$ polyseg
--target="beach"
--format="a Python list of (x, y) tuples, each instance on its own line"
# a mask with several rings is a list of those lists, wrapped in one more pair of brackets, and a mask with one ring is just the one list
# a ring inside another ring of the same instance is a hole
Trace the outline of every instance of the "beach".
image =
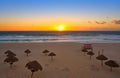
[[(109, 60), (115, 60), (120, 66), (120, 43), (91, 43), (93, 47), (93, 51), (95, 54), (96, 55), (92, 56), (91, 61), (88, 55), (83, 53), (81, 50), (81, 48), (83, 45), (83, 43), (73, 42), (44, 42), (42, 43), (0, 43), (0, 78), (30, 78), (31, 76), (31, 71), (26, 68), (25, 67), (26, 63), (30, 62), (28, 61), (32, 61), (36, 60), (40, 63), (43, 68), (43, 70), (42, 71), (38, 71), (34, 73), (33, 78), (119, 78), (120, 76), (120, 68), (113, 68), (113, 71), (110, 71), (110, 67), (106, 66), (105, 63), (102, 67), (101, 65), (101, 62), (95, 58), (98, 56), (98, 51), (100, 51), (103, 49), (104, 49), (104, 53), (103, 53), (108, 59)], [(12, 69), (11, 69), (9, 64), (8, 63), (4, 63), (4, 59), (6, 58), (6, 55), (3, 53), (8, 50), (10, 50), (16, 54), (16, 57), (20, 60), (16, 62), (13, 65)], [(53, 56), (53, 61), (51, 61), (51, 57), (49, 56), (47, 56), (42, 53), (45, 49), (50, 50), (48, 51), (53, 52), (57, 55), (54, 58)], [(28, 48), (31, 52), (27, 58), (26, 54), (24, 52)]]

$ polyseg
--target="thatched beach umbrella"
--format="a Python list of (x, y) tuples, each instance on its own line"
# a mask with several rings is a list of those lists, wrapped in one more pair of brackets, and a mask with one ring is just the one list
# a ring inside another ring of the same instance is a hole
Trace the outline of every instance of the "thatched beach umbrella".
[(41, 53), (44, 53), (46, 56), (48, 52), (49, 54), (49, 51), (47, 50), (45, 50)]
[(37, 70), (41, 70), (42, 72), (43, 69), (41, 65), (36, 61), (32, 61), (28, 62), (25, 66), (26, 67), (30, 70), (31, 70), (32, 74), (31, 75), (32, 78), (34, 72), (39, 71)]
[(100, 56), (99, 54), (96, 58), (97, 60), (101, 60), (101, 66), (103, 66), (103, 61), (109, 59), (107, 57), (102, 54)]
[(17, 55), (10, 50), (8, 50), (4, 53), (8, 55), (6, 56), (15, 56)]
[(109, 59), (105, 56), (103, 54), (104, 49), (102, 49), (102, 53), (101, 55), (99, 50), (98, 52), (98, 56), (96, 58), (97, 60), (101, 60), (101, 66), (103, 66), (103, 61), (107, 60)]
[(111, 72), (113, 67), (115, 68), (119, 67), (119, 63), (118, 65), (115, 61), (112, 60), (108, 60), (110, 61), (105, 62), (105, 65), (109, 66), (111, 68)]
[(85, 53), (89, 52), (88, 51), (88, 50), (84, 48), (83, 47), (81, 51), (84, 53), (85, 56)]
[(56, 56), (56, 54), (52, 52), (47, 56), (51, 56), (51, 61), (53, 61), (53, 56)]
[(10, 56), (8, 57), (3, 61), (9, 63), (10, 64), (10, 68), (12, 68), (13, 63), (18, 61), (18, 58), (17, 58), (13, 56)]
[(24, 51), (27, 55), (27, 57), (29, 53), (30, 54), (32, 52), (28, 49)]
[(91, 58), (91, 56), (96, 55), (91, 51), (86, 54), (89, 55), (90, 55), (90, 60)]
[(13, 57), (17, 55), (13, 53), (12, 53), (10, 53), (6, 56), (9, 57)]
[(82, 52), (88, 52), (88, 50), (84, 48), (82, 48)]
[(8, 51), (4, 52), (5, 54), (12, 53), (12, 51), (10, 50), (6, 50)]

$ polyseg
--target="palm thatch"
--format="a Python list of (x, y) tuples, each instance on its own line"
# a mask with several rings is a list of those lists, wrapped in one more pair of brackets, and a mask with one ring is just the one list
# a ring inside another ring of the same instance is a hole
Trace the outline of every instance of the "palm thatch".
[(16, 56), (16, 54), (9, 50), (8, 50), (4, 53), (7, 54), (7, 57), (12, 56)]
[(89, 55), (90, 55), (90, 60), (91, 58), (91, 56), (96, 55), (91, 51), (86, 54)]
[(85, 54), (84, 55), (88, 52), (88, 50), (84, 48), (83, 47), (81, 51)]
[(53, 61), (53, 56), (56, 56), (56, 54), (52, 52), (47, 56), (51, 56), (51, 61)]
[(41, 53), (44, 53), (46, 56), (48, 52), (49, 54), (49, 51), (47, 50), (45, 50)]
[(6, 50), (8, 51), (4, 52), (5, 54), (12, 53), (12, 51), (10, 50)]
[(9, 57), (13, 57), (17, 55), (13, 53), (12, 53), (10, 53), (6, 56)]
[(109, 59), (107, 57), (102, 54), (100, 56), (99, 54), (96, 58), (97, 60), (101, 60), (101, 66), (103, 66), (103, 61)]
[(82, 52), (88, 52), (88, 50), (84, 48), (82, 48)]
[(25, 66), (26, 67), (30, 70), (31, 70), (32, 74), (31, 75), (32, 78), (34, 72), (39, 71), (37, 70), (41, 70), (42, 72), (43, 69), (41, 65), (36, 61), (32, 61), (28, 62)]
[(112, 60), (108, 60), (110, 61), (105, 62), (105, 65), (109, 66), (111, 68), (111, 72), (113, 67), (115, 68), (119, 67), (119, 63), (118, 65), (115, 61)]
[(8, 57), (3, 61), (9, 63), (10, 64), (10, 68), (12, 68), (13, 63), (18, 61), (18, 58), (17, 58), (13, 56), (10, 56)]
[(24, 51), (27, 55), (27, 57), (29, 53), (30, 54), (32, 52), (28, 49)]

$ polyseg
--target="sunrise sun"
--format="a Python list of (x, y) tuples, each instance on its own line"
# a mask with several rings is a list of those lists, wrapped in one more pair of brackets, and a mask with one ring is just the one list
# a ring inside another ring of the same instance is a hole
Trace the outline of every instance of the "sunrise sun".
[(65, 26), (63, 25), (59, 25), (57, 28), (58, 31), (64, 31), (65, 30)]

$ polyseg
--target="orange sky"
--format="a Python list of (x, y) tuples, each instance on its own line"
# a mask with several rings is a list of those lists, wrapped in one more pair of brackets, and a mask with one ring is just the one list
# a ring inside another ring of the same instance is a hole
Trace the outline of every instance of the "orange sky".
[(12, 18), (2, 19), (0, 21), (0, 31), (58, 31), (60, 25), (63, 25), (64, 27), (64, 29), (62, 30), (67, 31), (100, 31), (98, 30), (102, 31), (106, 30), (110, 31), (109, 30), (113, 31), (116, 30), (120, 30), (120, 27), (119, 20), (114, 20), (110, 19), (102, 21), (102, 19), (98, 21), (96, 21), (93, 19), (92, 21), (88, 21), (88, 18), (72, 17), (68, 17), (63, 16), (59, 17), (45, 17), (39, 18), (41, 17), (36, 18), (35, 16), (35, 18), (31, 17)]
[(26, 23), (11, 23), (1, 24), (0, 29), (0, 31), (57, 31), (59, 26), (62, 25), (64, 26), (64, 31), (70, 31), (68, 30), (75, 31), (86, 31), (101, 30), (117, 30), (118, 29), (119, 31), (120, 27), (119, 25), (111, 24), (95, 24), (97, 23), (90, 24), (86, 22), (76, 23), (67, 23), (63, 22), (65, 23), (61, 22), (63, 23), (49, 23), (45, 24), (33, 23), (34, 24)]
[(85, 20), (77, 18), (76, 20), (76, 18), (62, 17), (60, 18), (53, 18), (55, 19), (51, 18), (37, 19), (28, 18), (16, 19), (11, 19), (11, 20), (9, 19), (0, 21), (0, 31), (57, 31), (59, 26), (62, 25), (64, 26), (64, 29), (62, 30), (67, 31), (87, 31), (102, 30), (120, 30), (120, 24), (118, 24), (114, 23), (109, 20), (106, 20), (106, 22), (100, 21), (87, 21), (87, 19), (83, 19)]

